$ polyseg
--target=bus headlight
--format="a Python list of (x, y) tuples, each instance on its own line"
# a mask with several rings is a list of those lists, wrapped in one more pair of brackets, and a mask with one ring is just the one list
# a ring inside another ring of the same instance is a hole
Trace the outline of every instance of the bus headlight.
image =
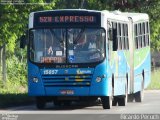
[(37, 83), (38, 82), (38, 78), (36, 77), (34, 77), (33, 80), (33, 82)]
[(96, 82), (101, 82), (102, 78), (101, 77), (97, 77), (96, 80)]

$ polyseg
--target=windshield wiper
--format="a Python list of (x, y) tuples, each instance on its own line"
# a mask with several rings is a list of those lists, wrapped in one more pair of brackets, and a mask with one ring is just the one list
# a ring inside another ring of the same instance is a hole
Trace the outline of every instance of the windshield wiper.
[(65, 31), (63, 31), (63, 36), (62, 40), (60, 36), (59, 38), (58, 36), (52, 28), (51, 30), (55, 38), (61, 42), (65, 41), (64, 40), (65, 35)]
[(73, 40), (73, 44), (77, 44), (78, 40), (79, 41), (85, 30), (84, 28), (82, 29), (81, 30), (75, 39)]

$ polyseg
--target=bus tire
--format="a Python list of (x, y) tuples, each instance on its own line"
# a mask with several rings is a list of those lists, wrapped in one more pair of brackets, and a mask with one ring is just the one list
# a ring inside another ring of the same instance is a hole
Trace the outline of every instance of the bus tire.
[(126, 101), (130, 102), (133, 102), (134, 100), (134, 94), (128, 94), (128, 100)]
[(67, 100), (65, 100), (64, 102), (63, 100), (63, 105), (66, 106), (70, 106), (71, 105), (71, 101)]
[(53, 100), (54, 106), (61, 106), (62, 104), (62, 102), (57, 100)]
[(143, 77), (141, 85), (141, 91), (139, 91), (134, 94), (135, 102), (142, 102), (144, 98), (144, 72), (142, 72), (142, 77)]
[(128, 96), (128, 92), (127, 88), (128, 88), (126, 84), (125, 89), (125, 95), (118, 97), (118, 105), (121, 106), (126, 106), (127, 104)]
[(44, 109), (45, 107), (46, 102), (44, 98), (40, 97), (36, 97), (36, 105), (37, 109)]
[(112, 107), (112, 96), (105, 96), (101, 97), (101, 98), (103, 109), (111, 109)]
[(118, 97), (116, 96), (113, 97), (112, 106), (117, 106), (118, 101)]
[(142, 102), (143, 100), (143, 95), (144, 97), (143, 93), (144, 95), (143, 91), (144, 90), (140, 91), (139, 90), (136, 94), (135, 92), (135, 102)]
[(119, 97), (118, 100), (118, 105), (121, 106), (126, 106), (127, 103), (125, 99), (127, 98), (123, 96), (121, 97)]

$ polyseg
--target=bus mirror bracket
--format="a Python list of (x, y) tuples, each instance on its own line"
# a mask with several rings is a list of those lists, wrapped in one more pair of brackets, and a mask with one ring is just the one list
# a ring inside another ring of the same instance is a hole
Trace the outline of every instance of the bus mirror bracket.
[(117, 29), (114, 28), (113, 31), (113, 35), (112, 33), (113, 37), (112, 35), (113, 41), (113, 51), (117, 51), (118, 47), (117, 34)]
[(24, 49), (25, 47), (27, 42), (26, 37), (25, 35), (22, 35), (20, 39), (20, 48)]

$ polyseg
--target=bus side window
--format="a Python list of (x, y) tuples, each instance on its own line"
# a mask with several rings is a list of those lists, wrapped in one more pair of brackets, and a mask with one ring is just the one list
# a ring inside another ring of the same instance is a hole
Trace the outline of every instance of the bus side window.
[(113, 40), (113, 51), (117, 51), (118, 47), (117, 34), (117, 29), (115, 28), (113, 28), (113, 35), (112, 33), (113, 37), (112, 36)]
[(139, 40), (138, 38), (139, 45), (138, 49), (142, 48), (142, 34), (141, 27), (141, 23), (138, 23), (138, 36)]
[(137, 50), (139, 46), (139, 42), (138, 31), (138, 24), (136, 24), (136, 46)]
[(128, 26), (129, 25), (125, 24), (125, 42), (126, 50), (130, 49), (129, 48), (128, 35)]
[(146, 45), (145, 38), (146, 31), (145, 33), (145, 22), (143, 22), (142, 25), (143, 37), (142, 35), (143, 39), (143, 47), (147, 46)]
[(126, 50), (127, 46), (126, 45), (126, 39), (125, 38), (126, 34), (126, 30), (124, 22), (122, 25), (122, 32), (123, 30), (122, 35), (123, 46), (123, 50)]
[(147, 22), (146, 25), (146, 45), (149, 46), (149, 22)]

